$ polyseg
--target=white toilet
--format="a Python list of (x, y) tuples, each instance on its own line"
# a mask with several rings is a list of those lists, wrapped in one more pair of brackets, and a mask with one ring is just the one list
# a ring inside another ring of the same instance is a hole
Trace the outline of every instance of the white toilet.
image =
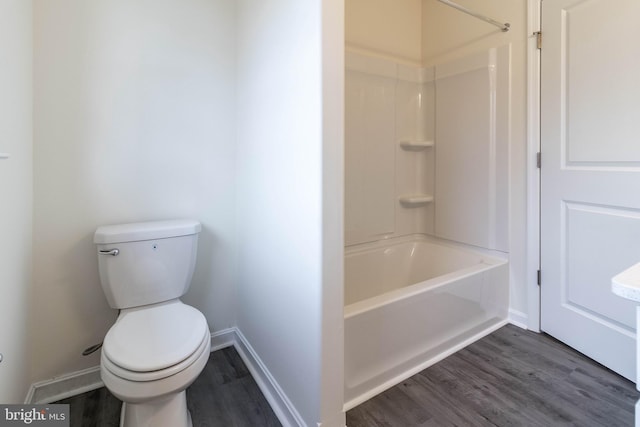
[(93, 238), (98, 250), (100, 278), (103, 290), (110, 306), (121, 310), (115, 323), (104, 337), (101, 361), (101, 376), (106, 386), (115, 396), (123, 401), (120, 426), (191, 427), (192, 423), (186, 404), (186, 389), (202, 371), (210, 355), (210, 334), (205, 316), (196, 309), (183, 303), (179, 299), (189, 288), (195, 265), (198, 234), (202, 228), (197, 221), (176, 220), (105, 226), (98, 227)]

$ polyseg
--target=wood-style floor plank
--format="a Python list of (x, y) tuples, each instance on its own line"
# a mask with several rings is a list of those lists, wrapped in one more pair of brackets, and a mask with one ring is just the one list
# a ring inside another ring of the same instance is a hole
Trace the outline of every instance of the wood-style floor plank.
[[(194, 427), (247, 427), (264, 426), (269, 427), (281, 425), (238, 354), (232, 346), (212, 353), (203, 371), (193, 384), (187, 390), (187, 403), (191, 414)], [(56, 402), (70, 405), (71, 427), (118, 427), (121, 406), (121, 402), (105, 389), (96, 390)]]
[[(548, 336), (522, 330), (513, 326), (506, 326), (346, 413), (348, 427), (516, 427), (550, 427), (559, 426), (604, 427), (633, 426), (634, 406), (639, 396), (633, 384), (561, 343)], [(281, 425), (234, 348), (228, 348), (212, 353), (201, 375), (187, 391), (188, 405), (193, 417), (194, 427), (237, 426), (257, 427)], [(71, 426), (117, 427), (121, 404), (104, 388), (58, 402), (71, 404)]]
[(540, 427), (559, 426), (602, 427), (634, 426), (634, 406), (639, 395), (632, 383), (545, 334), (538, 334), (508, 325), (346, 413), (348, 427), (461, 426), (513, 426)]

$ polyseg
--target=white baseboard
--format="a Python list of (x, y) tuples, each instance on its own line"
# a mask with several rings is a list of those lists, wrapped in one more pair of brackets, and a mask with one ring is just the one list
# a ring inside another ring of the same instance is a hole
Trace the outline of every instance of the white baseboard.
[(526, 330), (528, 329), (527, 324), (528, 326), (528, 318), (527, 314), (517, 310), (509, 309), (508, 319), (510, 323), (516, 326)]
[(211, 352), (216, 351), (233, 345), (247, 367), (257, 385), (275, 413), (283, 427), (304, 427), (306, 424), (296, 409), (248, 341), (237, 327), (233, 327), (212, 334)]
[[(43, 404), (50, 403), (77, 395), (103, 387), (104, 385), (100, 377), (100, 366), (96, 366), (32, 384), (25, 399), (25, 404)], [(234, 345), (235, 341), (235, 329), (227, 329), (222, 331), (218, 331), (211, 334), (211, 352), (216, 351), (220, 349)]]
[(235, 347), (267, 400), (278, 418), (283, 427), (302, 427), (306, 426), (305, 422), (279, 385), (239, 329), (235, 329), (236, 338)]
[(229, 328), (211, 333), (211, 352), (217, 351), (224, 348), (229, 347), (234, 345), (236, 341), (236, 335), (235, 328)]
[(100, 377), (100, 367), (98, 366), (75, 372), (32, 384), (25, 400), (25, 404), (43, 404), (50, 403), (103, 387), (104, 385)]
[[(211, 333), (211, 352), (216, 351), (227, 347), (234, 346), (281, 423), (285, 427), (305, 427), (304, 421), (279, 385), (239, 329), (235, 327)], [(100, 388), (105, 386), (100, 377), (100, 366), (90, 368), (32, 384), (25, 399), (25, 404), (43, 404), (50, 403)]]

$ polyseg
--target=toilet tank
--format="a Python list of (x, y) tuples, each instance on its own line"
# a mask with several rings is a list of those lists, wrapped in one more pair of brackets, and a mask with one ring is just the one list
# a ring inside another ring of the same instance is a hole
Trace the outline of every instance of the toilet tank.
[(98, 227), (94, 235), (94, 242), (97, 246), (97, 252), (100, 278), (102, 287), (109, 305), (114, 308), (123, 309), (167, 301), (178, 298), (186, 293), (190, 286), (196, 259), (198, 234), (201, 229), (200, 223), (192, 220), (173, 220), (102, 226)]

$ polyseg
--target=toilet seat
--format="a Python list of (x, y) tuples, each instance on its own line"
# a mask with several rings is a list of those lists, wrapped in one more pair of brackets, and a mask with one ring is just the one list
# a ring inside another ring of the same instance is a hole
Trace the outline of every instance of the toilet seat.
[(105, 338), (103, 348), (103, 357), (109, 370), (118, 376), (136, 381), (148, 381), (169, 376), (183, 369), (198, 357), (210, 339), (207, 322), (201, 312), (177, 300), (171, 302), (125, 310), (119, 317), (115, 324), (108, 332)]
[(207, 333), (203, 338), (201, 343), (196, 350), (187, 358), (181, 362), (167, 368), (161, 370), (146, 372), (141, 372), (131, 371), (123, 368), (114, 363), (103, 353), (101, 361), (102, 367), (117, 376), (128, 381), (139, 382), (149, 382), (163, 379), (179, 373), (193, 365), (202, 355), (202, 353), (210, 350), (210, 337)]

